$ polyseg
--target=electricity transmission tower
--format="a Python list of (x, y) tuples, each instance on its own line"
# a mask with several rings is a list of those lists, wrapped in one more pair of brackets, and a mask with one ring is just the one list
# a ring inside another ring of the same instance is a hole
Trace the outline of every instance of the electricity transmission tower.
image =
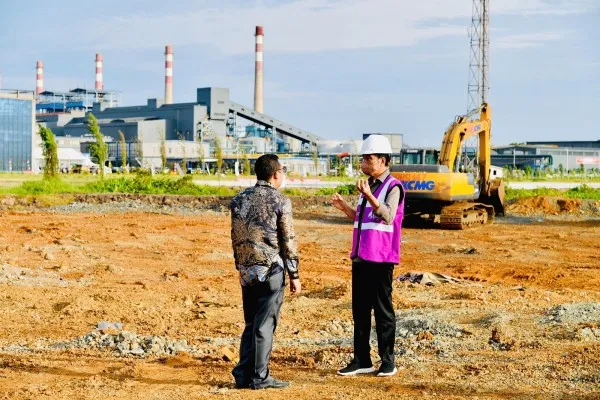
[[(472, 20), (469, 32), (470, 40), (470, 52), (468, 94), (467, 115), (469, 115), (469, 121), (480, 117), (477, 111), (483, 103), (488, 101), (489, 83), (489, 39), (488, 35), (489, 15), (489, 0), (473, 0), (472, 11)], [(478, 160), (479, 144), (479, 135), (475, 135), (465, 141), (462, 153), (462, 159), (461, 164), (466, 171), (477, 173), (478, 169), (476, 164)]]
[(472, 21), (470, 31), (470, 49), (469, 77), (468, 88), (468, 102), (467, 113), (472, 110), (478, 108), (482, 103), (487, 102), (489, 89), (489, 39), (488, 35), (489, 15), (489, 0), (473, 0), (472, 13)]

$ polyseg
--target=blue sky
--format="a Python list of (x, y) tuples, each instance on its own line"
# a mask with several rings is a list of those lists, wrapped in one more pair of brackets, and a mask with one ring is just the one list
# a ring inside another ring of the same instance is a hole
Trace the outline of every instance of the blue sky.
[[(66, 0), (54, 2), (23, 0), (0, 2), (0, 71), (3, 89), (35, 89), (35, 60), (44, 60), (45, 89), (61, 91), (79, 87), (93, 88), (95, 52), (103, 53), (105, 89), (121, 90), (123, 105), (145, 104), (147, 99), (164, 97), (164, 45), (174, 46), (174, 102), (194, 102), (196, 87), (229, 87), (232, 101), (253, 106), (254, 52), (254, 25), (265, 26), (264, 106), (265, 113), (328, 139), (359, 139), (364, 132), (402, 132), (406, 143), (413, 146), (439, 146), (445, 129), (456, 115), (466, 112), (469, 56), (470, 0), (259, 0), (181, 0), (175, 1), (107, 0), (97, 3)], [(600, 0), (490, 0), (490, 102), (493, 112), (492, 144), (547, 140), (600, 140), (599, 106), (600, 97)]]

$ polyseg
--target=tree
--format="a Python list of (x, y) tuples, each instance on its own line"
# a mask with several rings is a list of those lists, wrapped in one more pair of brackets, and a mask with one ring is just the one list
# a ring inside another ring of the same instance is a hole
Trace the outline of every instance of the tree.
[(186, 147), (186, 143), (185, 138), (181, 133), (177, 133), (180, 141), (182, 156), (182, 163), (181, 167), (184, 174), (187, 172), (187, 166)]
[(560, 175), (563, 175), (564, 173), (564, 167), (562, 163), (559, 163), (558, 168)]
[(355, 142), (354, 147), (354, 154), (352, 155), (351, 156), (353, 173), (359, 175), (360, 175), (361, 171), (360, 169), (361, 159), (362, 159), (357, 145)]
[(202, 170), (204, 167), (204, 156), (205, 158), (203, 143), (201, 139), (201, 137), (199, 134), (198, 139), (198, 149), (199, 165)]
[(160, 150), (161, 164), (162, 168), (161, 169), (161, 173), (166, 167), (167, 163), (166, 142), (165, 135), (163, 131), (161, 131), (163, 130), (159, 131), (160, 141)]
[(87, 118), (87, 128), (90, 133), (95, 138), (95, 142), (91, 143), (89, 147), (91, 156), (96, 158), (98, 162), (99, 166), (99, 173), (101, 178), (105, 177), (104, 176), (104, 171), (105, 163), (107, 159), (108, 155), (108, 148), (100, 131), (97, 121), (95, 117), (92, 113), (88, 113)]
[(247, 154), (245, 150), (243, 153), (243, 174), (247, 176), (250, 175), (251, 169), (251, 167), (249, 159)]
[(123, 173), (126, 172), (127, 158), (127, 146), (124, 134), (121, 130), (117, 130), (120, 136), (120, 143), (119, 148), (120, 146), (121, 166), (121, 170)]
[(141, 167), (143, 168), (144, 163), (143, 144), (143, 140), (141, 136), (141, 132), (138, 132), (138, 135), (136, 141), (136, 156)]
[(318, 175), (318, 171), (319, 161), (317, 148), (316, 144), (313, 148), (313, 152), (312, 157), (314, 163), (315, 171), (315, 176)]
[(215, 172), (216, 174), (220, 174), (221, 172), (223, 161), (223, 149), (221, 143), (220, 138), (216, 137), (214, 139), (214, 145), (215, 149), (214, 150), (216, 161), (217, 169)]
[(44, 178), (55, 178), (58, 174), (58, 162), (57, 145), (54, 134), (51, 129), (40, 125), (39, 128), (39, 134), (42, 140), (42, 145), (43, 155), (45, 160), (44, 173)]

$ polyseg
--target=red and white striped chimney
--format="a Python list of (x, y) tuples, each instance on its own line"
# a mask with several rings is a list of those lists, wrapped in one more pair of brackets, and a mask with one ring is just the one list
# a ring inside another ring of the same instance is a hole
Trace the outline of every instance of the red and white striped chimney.
[(36, 66), (36, 93), (37, 95), (41, 94), (44, 90), (43, 75), (43, 61), (37, 61)]
[(254, 102), (254, 109), (258, 112), (263, 113), (263, 26), (256, 26), (255, 37), (255, 79)]
[(173, 104), (173, 49), (171, 45), (167, 45), (165, 48), (165, 104)]
[(99, 91), (103, 90), (104, 87), (103, 82), (103, 59), (101, 54), (97, 52), (95, 62), (96, 67), (95, 84), (95, 88), (98, 92)]

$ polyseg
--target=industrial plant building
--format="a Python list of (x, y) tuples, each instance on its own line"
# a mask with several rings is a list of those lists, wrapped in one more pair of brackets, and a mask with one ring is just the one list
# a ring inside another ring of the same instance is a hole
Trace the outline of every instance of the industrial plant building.
[(204, 163), (214, 161), (214, 151), (217, 146), (222, 149), (226, 163), (237, 161), (243, 156), (251, 159), (268, 152), (286, 153), (289, 169), (306, 175), (327, 174), (328, 162), (325, 158), (314, 160), (314, 153), (318, 151), (317, 142), (322, 138), (263, 113), (263, 28), (257, 25), (255, 33), (255, 75), (254, 108), (231, 101), (228, 88), (197, 88), (195, 102), (177, 103), (173, 102), (173, 69), (174, 57), (173, 46), (165, 46), (165, 88), (164, 99), (148, 99), (145, 105), (120, 107), (120, 92), (104, 90), (103, 73), (103, 56), (96, 53), (96, 80), (94, 90), (74, 89), (67, 92), (48, 91), (44, 87), (44, 64), (39, 60), (36, 65), (37, 122), (53, 129), (59, 148), (68, 150), (69, 157), (65, 159), (59, 156), (61, 164), (71, 164), (78, 150), (84, 159), (93, 139), (88, 132), (86, 122), (88, 113), (93, 113), (108, 144), (108, 161), (114, 166), (121, 166), (121, 147), (118, 143), (123, 135), (126, 142), (126, 158), (128, 166), (157, 168), (162, 165), (161, 149), (165, 148), (168, 164), (185, 162), (189, 168), (205, 167)]
[(32, 170), (37, 171), (38, 165), (34, 156), (34, 147), (36, 147), (41, 155), (35, 120), (35, 97), (32, 91), (14, 91), (0, 90), (0, 171), (17, 172), (30, 171)]

